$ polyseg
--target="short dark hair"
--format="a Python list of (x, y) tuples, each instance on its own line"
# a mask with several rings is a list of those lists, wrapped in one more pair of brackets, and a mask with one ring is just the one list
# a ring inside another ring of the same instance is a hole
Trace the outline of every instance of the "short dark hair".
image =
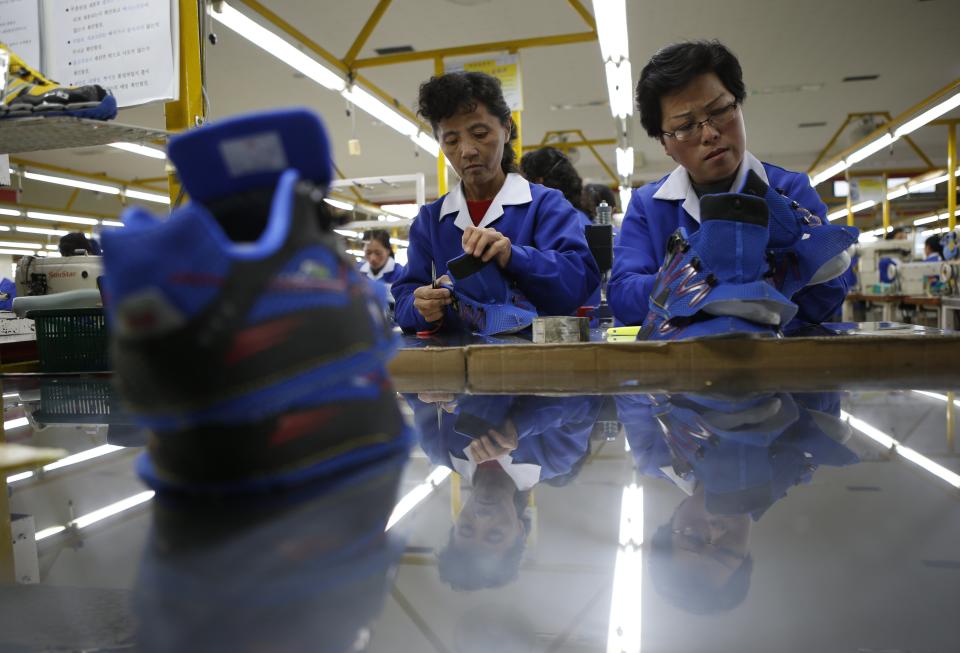
[(905, 233), (905, 229), (901, 227), (895, 227), (889, 231), (885, 236), (884, 240), (892, 240), (896, 239), (896, 236), (902, 233)]
[(394, 256), (394, 252), (391, 245), (390, 236), (386, 230), (376, 229), (364, 232), (363, 241), (378, 241), (384, 248), (388, 250), (390, 258)]
[(578, 210), (582, 210), (581, 197), (583, 185), (581, 177), (566, 155), (557, 148), (547, 146), (525, 153), (521, 159), (520, 164), (521, 174), (530, 181), (539, 180), (544, 186), (560, 190), (568, 201)]
[(91, 255), (101, 255), (102, 251), (96, 239), (86, 237), (82, 232), (71, 232), (61, 236), (58, 246), (61, 255), (65, 257), (75, 256), (77, 251), (83, 251)]
[(748, 555), (723, 586), (716, 588), (708, 584), (701, 576), (687, 573), (673, 562), (673, 520), (656, 531), (651, 541), (648, 568), (652, 582), (658, 593), (674, 606), (689, 613), (702, 615), (726, 612), (740, 605), (745, 599), (749, 591), (753, 567), (753, 558)]
[(943, 252), (943, 247), (941, 241), (941, 237), (938, 235), (930, 235), (925, 241), (925, 246), (930, 248), (933, 252), (939, 254), (942, 258)]
[(478, 72), (454, 72), (432, 77), (419, 87), (418, 114), (429, 122), (435, 133), (440, 121), (450, 118), (460, 112), (475, 110), (478, 104), (483, 104), (491, 114), (495, 116), (504, 127), (509, 127), (510, 133), (508, 142), (505, 146), (501, 166), (505, 173), (516, 172), (516, 155), (511, 145), (518, 136), (516, 126), (511, 119), (511, 111), (504, 98), (500, 82), (497, 78), (487, 74)]
[(525, 532), (518, 535), (515, 542), (501, 555), (486, 554), (482, 555), (457, 547), (454, 542), (454, 527), (450, 531), (447, 545), (438, 553), (438, 572), (441, 579), (447, 583), (456, 591), (471, 591), (501, 587), (511, 582), (517, 577), (526, 546), (526, 540), (532, 526), (531, 519), (525, 514), (530, 491), (517, 491), (513, 497), (515, 509), (525, 528)]
[(615, 212), (617, 208), (617, 199), (615, 194), (611, 188), (603, 184), (594, 183), (585, 185), (582, 194), (581, 203), (588, 215), (592, 218), (596, 216), (596, 208), (603, 200), (611, 207), (611, 211)]
[(663, 96), (681, 90), (697, 76), (708, 73), (715, 73), (725, 87), (734, 97), (737, 103), (744, 103), (746, 92), (742, 77), (742, 68), (736, 56), (725, 46), (716, 40), (710, 41), (690, 41), (672, 44), (656, 52), (642, 69), (636, 90), (636, 99), (642, 124), (649, 136), (656, 138), (662, 135), (662, 114), (660, 101)]

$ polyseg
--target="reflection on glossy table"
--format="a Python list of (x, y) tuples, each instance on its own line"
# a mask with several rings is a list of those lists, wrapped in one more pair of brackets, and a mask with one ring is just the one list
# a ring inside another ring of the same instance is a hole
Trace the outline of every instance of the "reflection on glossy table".
[(134, 466), (147, 439), (113, 395), (108, 377), (6, 377), (3, 383), (5, 441), (66, 449), (69, 456), (40, 470), (10, 475), (0, 506), (0, 521), (12, 534), (0, 543), (0, 651), (245, 651), (502, 652), (553, 651), (736, 652), (883, 651), (952, 652), (960, 650), (960, 475), (960, 461), (947, 437), (948, 386), (932, 391), (901, 387), (853, 391), (752, 393), (740, 396), (667, 392), (544, 396), (426, 392), (400, 395), (401, 408), (418, 429), (418, 441), (407, 460), (381, 461), (286, 497), (200, 505), (160, 499), (139, 483)]

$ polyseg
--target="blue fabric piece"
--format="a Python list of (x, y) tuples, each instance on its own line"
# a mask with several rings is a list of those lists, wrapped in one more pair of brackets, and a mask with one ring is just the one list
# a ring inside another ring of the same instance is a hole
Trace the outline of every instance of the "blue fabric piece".
[[(504, 214), (488, 226), (510, 238), (512, 245), (511, 258), (503, 273), (533, 305), (539, 315), (571, 315), (585, 302), (599, 285), (599, 272), (588, 247), (577, 212), (559, 191), (531, 183), (531, 203), (503, 206)], [(431, 261), (435, 264), (437, 277), (447, 274), (446, 262), (463, 254), (462, 232), (454, 223), (455, 216), (449, 215), (441, 219), (440, 213), (444, 197), (423, 207), (410, 229), (408, 262), (402, 275), (391, 287), (396, 301), (396, 323), (406, 331), (425, 331), (437, 326), (426, 322), (415, 308), (413, 294), (416, 288), (432, 284)], [(443, 320), (443, 330), (458, 330), (463, 327), (457, 314), (448, 307)]]
[[(347, 290), (349, 286), (360, 282), (360, 274), (350, 274), (350, 280), (342, 276), (338, 257), (331, 251), (322, 247), (311, 247), (304, 250), (290, 260), (279, 273), (271, 286), (272, 292), (262, 295), (246, 318), (246, 323), (253, 324), (286, 313), (328, 306), (344, 306), (348, 303)], [(300, 276), (306, 272), (313, 278), (313, 283), (304, 283)]]
[[(602, 396), (549, 397), (518, 396), (506, 398), (510, 405), (507, 415), (518, 429), (518, 447), (510, 453), (513, 462), (535, 464), (541, 467), (540, 480), (543, 481), (569, 473), (580, 459), (587, 454), (590, 435), (602, 402)], [(452, 457), (466, 459), (463, 450), (471, 444), (472, 439), (455, 431), (454, 427), (461, 409), (459, 402), (453, 413), (441, 412), (439, 425), (436, 404), (422, 402), (413, 395), (404, 395), (413, 410), (421, 447), (433, 463), (453, 469)], [(491, 401), (490, 410), (500, 414), (503, 397), (478, 397), (479, 402)], [(483, 411), (474, 403), (469, 409), (475, 412)]]
[(7, 278), (3, 278), (0, 282), (0, 296), (3, 296), (0, 300), (0, 310), (11, 311), (12, 309), (13, 300), (16, 296), (16, 287), (15, 282)]
[(229, 118), (210, 123), (199, 129), (187, 131), (171, 139), (168, 148), (169, 159), (176, 167), (184, 188), (193, 200), (202, 203), (252, 189), (275, 186), (283, 172), (292, 169), (298, 171), (300, 178), (309, 180), (325, 188), (332, 179), (332, 154), (328, 136), (320, 118), (312, 111), (298, 108), (264, 112)]
[(454, 284), (448, 288), (456, 299), (455, 307), (461, 324), (476, 333), (486, 336), (517, 332), (531, 325), (533, 320), (537, 315), (535, 308), (513, 288), (496, 265), (491, 261), (472, 274), (459, 279), (450, 274)]
[(712, 400), (705, 402), (695, 395), (624, 395), (616, 398), (619, 419), (623, 424), (638, 473), (656, 478), (669, 479), (662, 469), (671, 467), (674, 474), (703, 487), (708, 512), (715, 514), (749, 514), (756, 520), (795, 485), (808, 483), (819, 466), (845, 466), (859, 462), (857, 456), (821, 428), (811, 411), (821, 412), (821, 421), (833, 419), (839, 424), (839, 393), (809, 393), (766, 395), (752, 398), (747, 405), (756, 406), (756, 399), (780, 401), (778, 411), (766, 419), (752, 422), (748, 417), (737, 429), (714, 428), (711, 424), (720, 422), (724, 412), (734, 420), (744, 408), (744, 399), (732, 398), (725, 412)]
[[(681, 226), (693, 235), (701, 226), (682, 207), (683, 200), (663, 200), (652, 197), (666, 181), (667, 175), (657, 182), (649, 184), (633, 192), (616, 242), (614, 264), (609, 287), (608, 299), (619, 324), (640, 325), (648, 313), (648, 299), (652, 291), (656, 275), (665, 257), (668, 238)], [(817, 323), (830, 318), (842, 303), (848, 288), (846, 281), (843, 277), (799, 291), (792, 299), (798, 306), (797, 319)], [(826, 206), (810, 185), (808, 177), (767, 163), (762, 163), (771, 187), (783, 189), (785, 194), (826, 222)]]

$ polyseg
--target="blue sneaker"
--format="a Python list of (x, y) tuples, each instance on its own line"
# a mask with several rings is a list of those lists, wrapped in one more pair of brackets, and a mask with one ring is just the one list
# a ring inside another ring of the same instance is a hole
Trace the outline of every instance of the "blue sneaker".
[(850, 267), (851, 257), (847, 250), (858, 241), (859, 232), (856, 228), (825, 223), (818, 217), (785, 195), (782, 190), (770, 188), (755, 172), (750, 171), (740, 192), (762, 198), (766, 201), (769, 209), (769, 239), (768, 248), (774, 270), (773, 283), (785, 296), (790, 298), (806, 286), (824, 283), (842, 275)]
[(488, 336), (518, 332), (530, 326), (537, 315), (535, 307), (509, 283), (492, 261), (484, 263), (476, 257), (464, 255), (448, 262), (447, 269), (453, 283), (449, 288), (455, 300), (454, 306), (463, 325), (479, 335)]
[(701, 228), (690, 237), (683, 227), (673, 234), (667, 244), (667, 255), (655, 281), (649, 301), (650, 310), (638, 336), (639, 341), (701, 337), (772, 336), (795, 315), (798, 308), (764, 279), (769, 269), (765, 256), (768, 237), (766, 204), (763, 200), (747, 195), (730, 193), (721, 195), (707, 195), (701, 198)]
[(161, 221), (139, 207), (124, 213), (125, 228), (104, 233), (104, 285), (117, 384), (143, 425), (153, 432), (149, 458), (141, 463), (141, 474), (154, 486), (189, 485), (217, 492), (303, 482), (334, 467), (407, 446), (404, 426), (384, 367), (396, 344), (370, 286), (343, 253), (322, 199), (331, 177), (330, 146), (321, 120), (306, 110), (283, 110), (227, 120), (173, 138), (169, 154), (192, 201)]

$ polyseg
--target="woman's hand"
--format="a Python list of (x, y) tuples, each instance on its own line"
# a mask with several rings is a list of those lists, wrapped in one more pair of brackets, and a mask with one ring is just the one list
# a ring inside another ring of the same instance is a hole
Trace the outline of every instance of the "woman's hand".
[(481, 258), (484, 262), (495, 260), (499, 268), (505, 268), (509, 262), (512, 251), (512, 245), (510, 239), (494, 229), (490, 228), (480, 228), (471, 226), (465, 230), (462, 239), (464, 253)]
[[(442, 319), (445, 307), (453, 302), (450, 291), (446, 288), (435, 288), (431, 285), (416, 288), (414, 292), (414, 306), (427, 322), (436, 322)], [(446, 274), (437, 280), (438, 284), (451, 285), (451, 280)]]

